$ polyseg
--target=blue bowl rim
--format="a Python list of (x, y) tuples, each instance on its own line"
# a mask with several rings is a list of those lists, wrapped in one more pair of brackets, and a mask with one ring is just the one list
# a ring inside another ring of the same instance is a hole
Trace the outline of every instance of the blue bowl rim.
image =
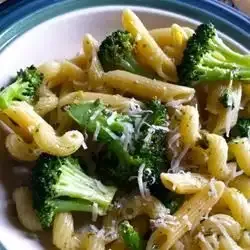
[[(148, 7), (171, 11), (197, 20), (203, 22), (213, 21), (217, 28), (225, 33), (245, 47), (250, 50), (249, 40), (250, 42), (250, 19), (248, 16), (237, 10), (220, 2), (213, 0), (168, 0), (125, 0), (121, 1), (115, 0), (35, 0), (9, 0), (0, 5), (0, 52), (8, 46), (13, 41), (18, 37), (31, 28), (47, 20), (70, 11), (90, 7), (97, 7), (109, 5), (127, 5)], [(0, 243), (0, 250), (6, 250), (2, 244)]]

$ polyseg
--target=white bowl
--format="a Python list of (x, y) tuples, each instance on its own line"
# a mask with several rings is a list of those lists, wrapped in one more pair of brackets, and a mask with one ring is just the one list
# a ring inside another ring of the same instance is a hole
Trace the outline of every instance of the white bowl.
[[(82, 39), (85, 33), (90, 33), (100, 41), (106, 34), (121, 27), (121, 11), (125, 6), (112, 6), (108, 7), (99, 7), (86, 9), (82, 9), (58, 16), (32, 28), (9, 44), (0, 54), (1, 75), (0, 80), (0, 86), (6, 84), (11, 76), (19, 69), (32, 64), (36, 65), (49, 60), (58, 59), (69, 58), (77, 54), (81, 49), (82, 43)], [(41, 242), (27, 233), (19, 224), (16, 219), (15, 206), (12, 204), (5, 204), (10, 199), (13, 188), (22, 184), (27, 180), (26, 172), (17, 171), (20, 166), (15, 161), (9, 160), (2, 141), (0, 147), (0, 155), (4, 155), (0, 162), (0, 170), (2, 173), (0, 177), (0, 240), (6, 248), (10, 250), (21, 249), (29, 250), (48, 249), (52, 249), (51, 238), (50, 233), (46, 233), (41, 237), (46, 240)], [(145, 24), (149, 28), (164, 27), (169, 26), (174, 23), (191, 27), (197, 26), (198, 22), (192, 19), (171, 12), (148, 8), (138, 7), (131, 7)], [(248, 50), (228, 37), (223, 35), (226, 40), (235, 47), (245, 52)], [(26, 176), (24, 179), (20, 176)], [(15, 166), (14, 171), (12, 166)]]

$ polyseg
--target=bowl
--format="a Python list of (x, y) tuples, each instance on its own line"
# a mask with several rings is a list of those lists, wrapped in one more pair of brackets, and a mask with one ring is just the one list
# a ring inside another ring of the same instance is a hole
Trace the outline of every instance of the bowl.
[[(168, 0), (128, 0), (124, 1), (106, 0), (101, 1), (95, 0), (90, 1), (84, 0), (57, 0), (51, 1), (45, 0), (29, 1), (25, 0), (17, 1), (10, 0), (0, 6), (0, 59), (1, 71), (0, 86), (5, 85), (18, 69), (32, 64), (36, 64), (55, 59), (69, 58), (75, 55), (80, 51), (82, 39), (85, 33), (91, 33), (96, 39), (100, 40), (108, 33), (121, 27), (121, 10), (129, 6), (143, 21), (147, 28), (166, 27), (174, 23), (187, 26), (194, 27), (201, 22), (212, 21), (216, 26), (225, 40), (234, 47), (241, 51), (246, 52), (250, 50), (250, 21), (246, 16), (231, 8), (220, 4), (215, 1), (203, 1), (185, 0), (174, 1)], [(4, 245), (0, 249), (14, 250), (19, 249), (33, 250), (48, 249), (54, 249), (51, 244), (50, 234), (45, 233), (39, 238), (35, 235), (27, 232), (20, 226), (16, 219), (15, 207), (11, 199), (13, 188), (21, 185), (30, 177), (22, 166), (9, 158), (2, 142), (0, 147), (0, 241)], [(120, 3), (127, 5), (116, 5)], [(3, 137), (3, 131), (0, 136)]]

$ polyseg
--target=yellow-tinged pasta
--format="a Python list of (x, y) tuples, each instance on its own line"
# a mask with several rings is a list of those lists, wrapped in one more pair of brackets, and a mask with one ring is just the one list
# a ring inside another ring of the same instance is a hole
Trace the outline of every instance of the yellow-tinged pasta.
[(41, 153), (41, 149), (40, 151), (38, 147), (34, 142), (29, 143), (25, 142), (21, 137), (16, 134), (9, 134), (6, 138), (5, 144), (8, 151), (14, 158), (18, 160), (23, 161), (31, 162), (37, 160)]
[(223, 193), (223, 198), (230, 210), (234, 219), (238, 221), (242, 226), (243, 228), (250, 229), (250, 206), (248, 202), (248, 201), (244, 195), (240, 193), (237, 189), (233, 188), (226, 188), (224, 194)]
[(179, 127), (179, 131), (181, 136), (181, 139), (184, 145), (194, 146), (197, 141), (200, 137), (200, 133), (199, 132), (200, 128), (199, 117), (199, 113), (197, 109), (198, 108), (188, 105), (180, 107), (180, 110), (182, 114), (181, 115)]
[(243, 248), (242, 248), (230, 237), (221, 236), (220, 239), (219, 250), (243, 250)]
[(250, 231), (244, 230), (239, 241), (238, 242), (239, 246), (243, 248), (244, 249), (250, 249)]
[(229, 150), (235, 157), (238, 165), (240, 169), (242, 169), (246, 175), (250, 176), (250, 144), (248, 138), (240, 138), (238, 139), (233, 140), (227, 145), (229, 146)]
[[(223, 182), (218, 181), (214, 181), (207, 185), (200, 191), (184, 202), (184, 203), (177, 211), (174, 215), (177, 223), (174, 225), (168, 225), (159, 227), (156, 231), (152, 234), (148, 244), (147, 245), (147, 250), (152, 249), (153, 245), (159, 245), (159, 250), (167, 250), (171, 248), (175, 242), (181, 238), (185, 233), (196, 227), (204, 215), (208, 213), (221, 197), (224, 191), (225, 185)], [(159, 235), (165, 235), (165, 238), (161, 244), (157, 243), (159, 239)]]
[(84, 70), (85, 69), (87, 68), (88, 63), (87, 58), (85, 54), (80, 54), (76, 56), (71, 59), (70, 61), (76, 65), (80, 68)]
[(229, 183), (229, 186), (235, 188), (241, 192), (247, 199), (250, 199), (250, 177), (246, 175), (243, 174), (243, 175), (238, 176)]
[[(58, 103), (56, 115), (57, 119), (57, 130), (56, 128), (57, 133), (61, 135), (62, 134), (69, 130), (72, 126), (73, 125), (73, 121), (65, 111), (65, 109), (64, 108), (59, 105), (61, 104)], [(65, 84), (62, 84), (59, 95), (59, 101), (60, 103), (60, 100), (69, 94), (73, 91), (73, 87), (72, 84), (67, 83), (63, 83)]]
[(98, 235), (98, 233), (90, 232), (85, 232), (81, 240), (81, 243), (80, 250), (105, 250), (105, 244), (104, 237), (102, 235)]
[(170, 173), (161, 173), (160, 178), (161, 176), (161, 181), (166, 188), (170, 190), (179, 194), (191, 194), (196, 193), (202, 189), (209, 181), (209, 177), (207, 176), (196, 173), (186, 172), (188, 173), (178, 173), (174, 174)]
[(208, 134), (207, 133), (206, 138), (208, 142), (208, 158), (207, 162), (208, 172), (213, 176), (218, 179), (223, 180), (225, 180), (229, 178), (232, 171), (228, 166), (227, 164), (228, 152), (228, 147), (225, 139), (221, 136), (214, 134)]
[(105, 87), (103, 85), (102, 76), (104, 72), (102, 68), (101, 64), (98, 58), (97, 53), (98, 42), (96, 41), (92, 35), (88, 34), (86, 34), (83, 41), (83, 49), (87, 59), (89, 63), (88, 74), (88, 78), (89, 88), (96, 91), (101, 92), (109, 92), (109, 90), (105, 91)]
[(74, 233), (74, 222), (71, 213), (60, 213), (55, 216), (55, 218), (53, 224), (53, 232), (52, 230), (53, 238), (53, 244), (58, 248), (61, 250), (78, 250), (80, 246), (80, 240)]
[(28, 187), (22, 187), (15, 189), (15, 190), (13, 194), (13, 200), (15, 201), (18, 218), (22, 225), (27, 229), (31, 231), (41, 231), (42, 229), (41, 225), (39, 221), (33, 208), (32, 198), (32, 194)]
[(188, 162), (192, 165), (201, 166), (205, 166), (207, 162), (208, 158), (208, 156), (207, 151), (199, 146), (193, 146), (189, 151), (187, 155)]
[(192, 99), (194, 95), (195, 91), (194, 89), (178, 85), (167, 83), (162, 81), (154, 80), (138, 75), (129, 72), (118, 70), (114, 71), (110, 71), (104, 74), (103, 77), (104, 84), (112, 88), (118, 89), (121, 91), (129, 93), (135, 96), (140, 98), (152, 100), (155, 96), (163, 102), (167, 102), (175, 100), (183, 99), (187, 101)]
[(43, 73), (45, 81), (47, 82), (49, 88), (52, 88), (58, 85), (59, 85), (66, 80), (64, 75), (61, 74), (61, 63), (56, 61), (51, 61), (43, 64), (38, 67), (38, 70)]
[[(166, 46), (174, 46), (175, 41), (173, 36), (172, 35), (172, 27), (168, 27), (166, 28), (155, 28), (157, 29), (150, 30), (150, 34), (154, 39), (158, 45), (162, 48), (163, 48)], [(183, 33), (183, 37), (186, 41), (187, 40), (194, 34), (194, 30), (188, 27), (181, 27), (184, 34)]]
[(169, 211), (158, 199), (153, 196), (147, 197), (149, 198), (145, 200), (141, 195), (135, 195), (130, 198), (129, 198), (122, 207), (122, 215), (124, 219), (130, 219), (128, 220), (135, 218), (135, 217), (143, 214), (148, 215), (149, 218), (154, 219), (158, 218), (162, 218), (169, 213)]
[(40, 87), (39, 92), (39, 99), (37, 103), (36, 103), (34, 107), (35, 111), (36, 112), (41, 116), (43, 117), (44, 116), (48, 113), (50, 112), (57, 107), (58, 101), (58, 97), (47, 87), (48, 86), (44, 84)]
[(133, 35), (136, 41), (136, 50), (138, 54), (141, 58), (144, 58), (146, 63), (156, 71), (158, 75), (167, 80), (170, 80), (176, 82), (177, 78), (176, 68), (173, 62), (161, 49), (157, 44), (153, 38), (138, 17), (129, 9), (125, 9), (122, 15), (122, 19), (123, 27), (129, 32)]
[(57, 136), (53, 128), (42, 118), (35, 112), (32, 106), (25, 102), (13, 102), (13, 104), (8, 108), (3, 111), (21, 127), (27, 129), (33, 137), (34, 141), (41, 150), (42, 151), (52, 155), (61, 156), (65, 156), (70, 155), (80, 148), (84, 140), (83, 134), (78, 131), (73, 130), (67, 132), (63, 135), (61, 137)]
[(206, 236), (202, 233), (201, 232), (196, 235), (196, 238), (198, 241), (199, 246), (201, 250), (214, 250), (219, 248), (219, 243), (218, 236), (215, 234), (210, 235)]
[(120, 112), (124, 112), (126, 113), (130, 110), (131, 106), (136, 105), (140, 107), (144, 106), (141, 102), (134, 99), (127, 98), (119, 95), (113, 95), (101, 93), (90, 92), (76, 91), (78, 92), (73, 92), (60, 99), (58, 107), (61, 109), (65, 106), (74, 103), (78, 103), (82, 101), (94, 101), (98, 99), (100, 99), (105, 105), (109, 105), (112, 109)]
[(18, 135), (22, 137), (25, 141), (30, 142), (32, 141), (32, 137), (28, 130), (25, 128), (21, 127), (14, 121), (5, 114), (6, 113), (0, 112), (0, 121), (11, 130)]

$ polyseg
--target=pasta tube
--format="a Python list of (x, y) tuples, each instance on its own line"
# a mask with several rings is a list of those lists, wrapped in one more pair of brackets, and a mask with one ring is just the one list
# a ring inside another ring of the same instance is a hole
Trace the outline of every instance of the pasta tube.
[(104, 237), (102, 235), (98, 235), (95, 233), (89, 232), (85, 232), (83, 238), (82, 236), (80, 250), (105, 250), (105, 244)]
[(58, 97), (44, 84), (40, 87), (39, 94), (39, 99), (34, 108), (37, 113), (41, 116), (44, 116), (51, 111), (57, 107), (58, 101)]
[(82, 101), (94, 101), (98, 99), (100, 99), (105, 105), (109, 105), (114, 110), (127, 113), (130, 109), (132, 105), (136, 105), (140, 107), (144, 106), (141, 102), (134, 99), (127, 98), (119, 95), (113, 95), (100, 93), (90, 92), (76, 91), (78, 92), (73, 92), (60, 99), (58, 107), (62, 109), (65, 106), (74, 103), (78, 103)]
[[(152, 249), (152, 244), (155, 245), (159, 240), (159, 235), (164, 235), (166, 236), (163, 243), (159, 247), (160, 250), (167, 250), (171, 248), (177, 240), (178, 240), (188, 231), (189, 231), (197, 225), (205, 214), (207, 214), (220, 198), (224, 192), (225, 184), (219, 181), (215, 181), (208, 184), (200, 191), (194, 195), (184, 203), (181, 207), (174, 215), (176, 219), (176, 223), (175, 225), (160, 227), (152, 234), (146, 249), (148, 250)], [(210, 193), (214, 192), (214, 194)]]
[(41, 153), (41, 151), (34, 142), (28, 143), (25, 142), (21, 137), (16, 134), (9, 134), (6, 138), (5, 144), (8, 151), (15, 159), (22, 161), (36, 161)]
[(214, 134), (207, 134), (206, 136), (208, 143), (208, 153), (209, 157), (207, 162), (208, 172), (218, 179), (225, 180), (229, 178), (232, 171), (228, 166), (227, 164), (228, 152), (228, 147), (226, 142), (224, 138), (221, 136)]
[[(173, 38), (172, 27), (168, 27), (166, 28), (155, 28), (157, 29), (150, 30), (150, 34), (154, 39), (158, 45), (162, 48), (163, 48), (166, 46), (174, 46), (176, 41), (174, 37)], [(183, 37), (186, 41), (187, 40), (194, 34), (194, 30), (188, 27), (181, 27), (181, 28), (183, 32)]]
[(22, 187), (15, 189), (15, 190), (13, 194), (13, 200), (15, 201), (18, 218), (22, 225), (27, 229), (31, 231), (41, 231), (42, 229), (41, 225), (38, 218), (37, 218), (35, 210), (33, 209), (32, 200), (32, 195), (30, 190), (26, 187)]
[(53, 237), (53, 244), (58, 248), (62, 250), (78, 250), (80, 246), (80, 239), (75, 235), (74, 234), (74, 223), (72, 215), (69, 213), (60, 213), (56, 215), (56, 216), (53, 223), (53, 233), (52, 231)]
[(247, 199), (250, 199), (250, 178), (249, 176), (242, 174), (244, 175), (241, 175), (232, 180), (229, 184), (229, 186), (235, 188), (241, 192)]
[(199, 114), (198, 110), (195, 107), (188, 105), (180, 107), (180, 111), (182, 112), (180, 120), (179, 130), (181, 137), (181, 139), (184, 145), (194, 146), (197, 141), (200, 137), (200, 132), (199, 134), (200, 127), (199, 118)]
[(242, 169), (246, 175), (250, 176), (250, 144), (248, 138), (240, 138), (232, 141), (228, 144), (229, 146), (229, 152), (231, 152), (235, 157), (238, 165), (240, 169)]
[(195, 173), (191, 173), (189, 172), (184, 174), (180, 173), (173, 174), (171, 173), (162, 173), (160, 177), (161, 177), (161, 181), (166, 188), (170, 190), (179, 194), (191, 194), (196, 193), (202, 189), (209, 181), (209, 180), (208, 176), (203, 175)]
[(233, 218), (239, 222), (243, 227), (249, 230), (250, 228), (250, 206), (247, 199), (246, 199), (244, 195), (240, 193), (237, 189), (233, 188), (226, 188), (224, 194), (223, 193), (223, 198), (226, 203), (231, 211)]
[(83, 142), (84, 142), (84, 138), (82, 134), (78, 131), (74, 131), (74, 130), (66, 132), (63, 136), (59, 137), (56, 134), (53, 128), (42, 118), (35, 112), (32, 106), (25, 102), (15, 102), (8, 108), (3, 111), (22, 128), (26, 128), (28, 132), (32, 135), (34, 140), (37, 145), (42, 151), (52, 155), (61, 156), (65, 156), (69, 155), (73, 153), (80, 148)]
[(157, 44), (153, 38), (138, 17), (129, 9), (125, 9), (122, 15), (122, 19), (123, 27), (129, 32), (133, 35), (136, 40), (136, 50), (140, 57), (144, 58), (146, 63), (156, 71), (158, 75), (167, 80), (172, 80), (170, 81), (176, 82), (177, 77), (176, 68), (173, 62), (161, 49)]
[(187, 101), (191, 100), (194, 95), (195, 89), (182, 86), (172, 84), (156, 80), (152, 80), (148, 78), (128, 72), (124, 71), (117, 70), (115, 71), (109, 71), (103, 75), (103, 80), (106, 85), (112, 88), (118, 89), (124, 92), (127, 92), (137, 97), (145, 99), (151, 100), (156, 97), (163, 102), (168, 102), (174, 100), (184, 99)]

